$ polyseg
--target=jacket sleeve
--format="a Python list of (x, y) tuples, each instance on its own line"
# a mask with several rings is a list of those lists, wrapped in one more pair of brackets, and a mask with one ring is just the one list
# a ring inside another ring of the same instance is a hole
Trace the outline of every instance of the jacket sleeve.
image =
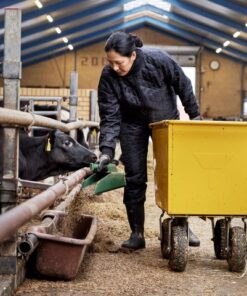
[(116, 144), (117, 138), (119, 137), (121, 117), (120, 114), (120, 107), (118, 99), (112, 84), (111, 80), (106, 74), (102, 73), (99, 83), (98, 90), (98, 100), (100, 120), (100, 128), (99, 147), (101, 152), (105, 147), (111, 148), (114, 151)]
[(166, 61), (166, 62), (164, 66), (165, 68), (166, 76), (170, 77), (170, 82), (175, 92), (179, 97), (184, 107), (186, 113), (189, 115), (190, 119), (194, 118), (200, 115), (199, 109), (196, 100), (195, 96), (193, 92), (192, 85), (190, 80), (185, 74), (180, 66), (172, 59), (168, 56), (165, 57)]

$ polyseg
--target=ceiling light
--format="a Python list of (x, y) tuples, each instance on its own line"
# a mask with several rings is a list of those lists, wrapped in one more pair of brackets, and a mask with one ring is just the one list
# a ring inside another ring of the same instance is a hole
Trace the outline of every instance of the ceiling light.
[(64, 43), (68, 43), (68, 39), (65, 37), (63, 37), (63, 39)]
[(224, 42), (223, 45), (225, 47), (227, 47), (230, 43), (230, 41), (228, 40)]
[(62, 30), (58, 27), (55, 28), (55, 29), (58, 34), (61, 34)]
[(217, 48), (216, 51), (217, 55), (218, 54), (222, 51), (222, 48)]
[(53, 19), (51, 15), (48, 15), (46, 16), (48, 21), (51, 23), (53, 22)]
[(246, 28), (247, 26), (247, 21), (245, 24)]
[(38, 0), (35, 1), (36, 6), (40, 9), (43, 7), (43, 4)]
[(241, 33), (238, 31), (236, 31), (233, 35), (234, 38), (237, 38)]
[(69, 44), (68, 46), (69, 50), (73, 50), (74, 48), (72, 44)]

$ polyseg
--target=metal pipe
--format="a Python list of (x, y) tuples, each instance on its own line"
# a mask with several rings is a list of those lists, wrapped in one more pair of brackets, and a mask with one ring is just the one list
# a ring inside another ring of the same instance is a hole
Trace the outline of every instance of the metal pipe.
[[(42, 101), (47, 102), (47, 101), (51, 102), (62, 101), (62, 97), (52, 97), (36, 96), (20, 96), (20, 101), (25, 101), (29, 100), (36, 101)], [(0, 101), (3, 100), (3, 96), (0, 96)]]
[(34, 181), (27, 180), (21, 179), (19, 177), (18, 182), (20, 183), (21, 187), (26, 187), (30, 188), (37, 189), (45, 190), (52, 186), (52, 185), (47, 183)]
[(56, 226), (55, 225), (56, 221), (57, 220), (55, 216), (51, 215), (52, 216), (45, 216), (40, 225), (35, 226), (31, 226), (22, 236), (21, 240), (18, 242), (17, 249), (19, 253), (26, 257), (31, 255), (37, 247), (39, 244), (39, 239), (36, 234), (33, 233), (34, 230), (40, 232), (46, 231), (44, 229), (49, 225), (51, 229)]
[[(69, 121), (71, 122), (75, 122), (77, 118), (77, 113), (78, 97), (77, 93), (78, 83), (78, 73), (74, 71), (72, 71), (70, 77), (70, 94), (69, 99), (70, 113), (70, 117)], [(70, 132), (70, 136), (75, 139), (77, 138), (76, 130), (74, 130)]]
[(81, 128), (86, 127), (97, 127), (100, 125), (96, 122), (88, 121), (77, 121), (66, 124), (56, 120), (42, 116), (20, 111), (8, 109), (6, 108), (0, 108), (0, 125), (11, 125), (28, 126), (32, 126), (32, 125), (51, 128), (58, 129), (64, 132), (68, 132), (73, 129)]
[[(4, 86), (3, 93), (3, 106), (9, 109), (9, 114), (13, 114), (14, 110), (19, 109), (20, 102), (19, 101), (20, 90), (21, 68), (21, 10), (16, 8), (6, 8), (4, 22), (5, 27), (4, 38), (4, 49), (3, 72), (3, 82)], [(2, 174), (0, 177), (0, 213), (4, 213), (16, 206), (17, 200), (17, 187), (18, 169), (19, 149), (18, 145), (19, 141), (19, 129), (14, 126), (2, 128), (1, 138), (1, 153)], [(0, 274), (16, 274), (17, 270), (16, 245), (16, 234), (13, 232), (7, 243), (0, 246)]]
[(33, 252), (37, 247), (39, 243), (39, 241), (36, 235), (32, 233), (28, 233), (24, 235), (24, 236), (20, 242), (17, 247), (19, 253), (23, 255), (24, 256), (28, 256), (32, 254)]
[(72, 71), (70, 77), (70, 94), (69, 98), (70, 112), (70, 120), (71, 122), (76, 120), (77, 116), (78, 94), (77, 96), (78, 80), (78, 73), (74, 71)]
[[(97, 91), (95, 90), (91, 91), (90, 92), (90, 120), (94, 121), (95, 122), (99, 122), (99, 113), (97, 101)], [(98, 148), (98, 129), (93, 127), (94, 128), (90, 128), (88, 136), (89, 148), (93, 150), (97, 150)]]
[(92, 90), (91, 92), (90, 90), (90, 120), (95, 122), (99, 122), (99, 114), (97, 100), (97, 92), (96, 90)]
[[(32, 254), (37, 247), (39, 243), (39, 240), (36, 235), (32, 233), (33, 229), (33, 226), (29, 227), (26, 232), (23, 236), (18, 244), (18, 252), (24, 256), (28, 256)], [(71, 191), (64, 201), (57, 206), (54, 210), (57, 211), (65, 211), (66, 209), (81, 190), (81, 184), (77, 184)], [(51, 224), (51, 223), (54, 219), (54, 217), (46, 216), (44, 220), (38, 225), (34, 226), (35, 229), (41, 229), (41, 228)]]
[(39, 194), (27, 201), (6, 212), (0, 216), (0, 242), (2, 242), (10, 237), (14, 233), (23, 225), (30, 220), (36, 215), (54, 203), (56, 199), (62, 195), (67, 192), (73, 187), (79, 183), (87, 175), (91, 174), (91, 170), (88, 168), (84, 168), (75, 172), (66, 178), (66, 180), (60, 181), (43, 192)]
[(81, 190), (81, 184), (78, 184), (78, 185), (74, 187), (71, 191), (67, 197), (66, 195), (66, 199), (58, 205), (55, 209), (57, 211), (65, 211), (69, 206), (73, 200)]

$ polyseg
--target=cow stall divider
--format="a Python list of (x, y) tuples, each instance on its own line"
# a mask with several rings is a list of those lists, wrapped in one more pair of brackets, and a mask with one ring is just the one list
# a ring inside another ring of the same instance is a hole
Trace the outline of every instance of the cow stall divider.
[[(90, 90), (90, 120), (94, 122), (99, 122), (99, 113), (97, 101), (98, 99), (98, 95), (96, 90), (92, 90), (91, 92)], [(99, 128), (97, 127), (91, 127), (89, 128), (88, 137), (88, 142), (90, 149), (95, 150), (96, 150), (96, 152), (99, 147)]]
[(76, 121), (66, 124), (57, 120), (38, 115), (11, 109), (5, 108), (0, 108), (0, 125), (4, 125), (9, 126), (9, 125), (26, 127), (32, 127), (33, 125), (42, 127), (46, 127), (54, 129), (58, 129), (64, 132), (69, 132), (74, 129), (86, 127), (98, 127), (99, 123), (91, 121)]
[[(28, 253), (33, 252), (38, 245), (39, 241), (50, 240), (50, 234), (47, 233), (48, 238), (40, 237), (36, 238), (42, 234), (36, 231), (36, 235), (32, 234), (28, 234), (24, 235), (26, 241), (21, 245), (17, 246), (17, 232), (19, 228), (29, 221), (35, 216), (45, 209), (54, 204), (55, 201), (74, 188), (81, 189), (81, 183), (84, 178), (92, 173), (91, 168), (83, 168), (70, 175), (47, 189), (47, 183), (42, 187), (40, 182), (32, 182), (27, 180), (15, 179), (16, 184), (20, 184), (32, 188), (41, 188), (46, 190), (32, 198), (6, 211), (0, 215), (0, 245), (8, 244), (10, 236), (16, 236), (16, 242), (15, 246), (19, 251), (25, 249), (30, 243), (31, 249)], [(29, 127), (33, 125), (46, 127), (68, 132), (74, 129), (90, 126), (98, 127), (98, 123), (87, 121), (76, 121), (65, 124), (59, 121), (38, 115), (20, 111), (4, 108), (0, 108), (0, 125), (3, 131), (5, 127), (12, 126), (16, 128), (23, 127)], [(80, 231), (84, 231), (82, 235), (87, 237), (78, 241), (78, 239), (75, 240), (75, 245), (79, 245), (79, 250), (75, 251), (74, 264), (72, 270), (67, 270), (67, 273), (58, 275), (62, 278), (71, 279), (75, 276), (87, 247), (92, 241), (96, 231), (96, 222), (95, 217), (82, 215), (81, 222), (88, 226), (85, 229), (79, 225)], [(42, 224), (51, 225), (58, 222), (65, 218), (64, 212), (59, 208), (53, 214), (52, 218), (46, 216), (39, 229), (43, 228)], [(73, 239), (60, 236), (60, 240), (63, 240), (62, 244), (72, 244)], [(17, 274), (17, 268), (13, 271), (7, 271), (7, 274)], [(49, 231), (51, 227), (47, 227), (41, 232)], [(51, 276), (56, 277), (57, 270), (55, 270)], [(66, 261), (63, 261), (65, 266)], [(4, 268), (2, 273), (4, 275)]]
[(69, 191), (75, 186), (80, 183), (85, 177), (91, 173), (91, 170), (88, 168), (84, 168), (77, 171), (66, 177), (66, 180), (61, 180), (57, 183), (34, 197), (24, 202), (10, 210), (4, 213), (0, 217), (0, 243), (8, 239), (12, 235), (23, 225), (42, 211), (52, 205), (53, 205), (57, 198), (61, 197), (64, 194)]
[[(71, 236), (66, 236), (60, 233), (56, 234), (61, 224), (65, 223), (68, 216), (66, 209), (74, 198), (75, 198), (81, 190), (81, 183), (85, 177), (91, 174), (90, 168), (83, 168), (73, 173), (41, 193), (6, 212), (0, 216), (0, 243), (6, 241), (12, 235), (22, 226), (33, 218), (42, 211), (45, 210), (42, 214), (42, 221), (39, 225), (31, 226), (23, 233), (20, 236), (18, 247), (19, 254), (23, 255), (26, 261), (39, 245), (35, 258), (35, 267), (33, 266), (40, 275), (49, 276), (55, 278), (71, 280), (75, 277), (82, 261), (87, 248), (92, 242), (96, 233), (97, 226), (96, 217), (91, 215), (80, 215), (80, 219), (73, 226), (73, 230)], [(67, 198), (53, 210), (46, 210), (50, 206), (54, 205), (55, 201), (63, 197), (64, 194)]]
[[(12, 109), (19, 109), (19, 94), (20, 90), (21, 68), (21, 10), (16, 8), (9, 8), (5, 10), (4, 22), (5, 26), (4, 37), (4, 48), (3, 71), (3, 83), (4, 87), (3, 98), (3, 106), (9, 110), (10, 114), (15, 110)], [(4, 143), (0, 148), (0, 161), (1, 165), (0, 182), (0, 213), (7, 211), (15, 206), (17, 201), (17, 189), (18, 165), (19, 151), (18, 147), (19, 139), (19, 129), (13, 125), (7, 125), (5, 128), (0, 130), (0, 136)], [(8, 241), (0, 245), (0, 274), (15, 274), (17, 271), (17, 254), (16, 249), (17, 245), (16, 234), (13, 234)]]
[[(24, 111), (30, 112), (31, 114), (35, 114), (50, 117), (50, 116), (54, 116), (56, 120), (61, 121), (62, 121), (62, 106), (63, 98), (61, 97), (52, 97), (46, 98), (48, 97), (29, 97), (25, 96), (27, 97), (20, 97), (20, 101), (27, 105), (24, 106)], [(47, 132), (48, 134), (49, 129), (44, 127), (40, 127), (32, 126), (32, 127), (30, 131), (30, 135), (35, 136), (36, 132), (41, 130)], [(44, 109), (51, 104), (53, 105), (51, 105), (54, 110), (49, 110), (42, 110), (42, 107), (44, 106)], [(48, 103), (48, 105), (45, 105), (42, 104), (45, 102), (46, 104)], [(42, 105), (39, 105), (41, 103)]]
[(81, 190), (81, 184), (77, 184), (66, 197), (67, 198), (52, 210), (48, 210), (43, 213), (41, 217), (42, 221), (39, 225), (29, 227), (21, 237), (18, 246), (19, 253), (28, 258), (28, 269), (29, 273), (36, 272), (47, 277), (69, 280), (75, 278), (87, 249), (91, 244), (95, 236), (97, 228), (97, 221), (95, 216), (82, 214), (76, 215), (76, 219), (72, 218), (73, 222), (73, 232), (69, 236), (65, 233), (57, 235), (57, 233), (61, 233), (61, 229), (66, 224), (71, 222), (71, 219), (66, 211), (75, 200), (75, 199)]
[[(80, 193), (81, 189), (81, 184), (79, 183), (74, 187), (66, 197), (67, 198), (63, 201), (57, 206), (56, 206), (54, 210), (47, 210), (45, 213), (44, 219), (43, 217), (42, 222), (39, 226), (44, 226), (49, 225), (49, 224), (54, 222), (53, 216), (54, 216), (54, 211), (57, 211), (61, 212), (65, 212), (67, 207), (69, 207), (70, 204), (76, 196)], [(34, 251), (38, 244), (38, 240), (37, 236), (32, 233), (33, 229), (33, 227), (31, 226), (22, 237), (19, 243), (18, 244), (18, 249), (19, 253), (26, 257), (27, 256), (31, 255), (33, 251)], [(48, 214), (52, 213), (52, 217)], [(37, 230), (37, 228), (34, 229)]]
[[(38, 182), (33, 182), (18, 179), (19, 141), (19, 128), (24, 127), (28, 129), (33, 126), (46, 127), (52, 129), (58, 129), (67, 133), (79, 128), (90, 127), (98, 127), (98, 122), (72, 120), (67, 124), (60, 121), (34, 114), (19, 111), (20, 99), (20, 90), (21, 68), (20, 53), (21, 11), (15, 8), (5, 9), (5, 40), (3, 70), (4, 85), (3, 104), (3, 108), (0, 108), (0, 136), (2, 141), (0, 154), (1, 162), (0, 191), (0, 222), (1, 226), (0, 243), (0, 274), (7, 275), (14, 275), (11, 279), (11, 287), (7, 289), (0, 284), (0, 295), (8, 293), (12, 294), (18, 284), (24, 280), (25, 276), (25, 260), (18, 259), (17, 246), (18, 239), (17, 236), (18, 229), (27, 222), (46, 208), (50, 206), (63, 194), (81, 182), (84, 177), (91, 173), (90, 169), (83, 169), (71, 175), (65, 180), (59, 182), (45, 191), (31, 199), (17, 206), (18, 189), (20, 184), (23, 186), (42, 189), (46, 188), (48, 184), (43, 185)], [(87, 223), (88, 228), (92, 223), (92, 228), (95, 232), (95, 219), (87, 217)], [(88, 236), (92, 237), (93, 233), (88, 229)], [(83, 240), (83, 244), (89, 243), (90, 240)], [(38, 243), (33, 240), (34, 245), (37, 247)], [(72, 114), (76, 114), (74, 109)]]
[[(70, 77), (70, 93), (69, 100), (70, 112), (70, 116), (69, 121), (71, 122), (75, 122), (77, 118), (77, 113), (78, 97), (77, 93), (78, 85), (78, 74), (76, 71), (72, 71)], [(78, 137), (76, 136), (77, 130), (76, 131), (75, 129), (70, 131), (70, 136), (75, 139)]]

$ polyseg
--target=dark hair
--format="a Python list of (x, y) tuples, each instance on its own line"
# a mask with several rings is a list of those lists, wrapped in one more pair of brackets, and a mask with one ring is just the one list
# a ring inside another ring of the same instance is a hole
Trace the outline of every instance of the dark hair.
[(135, 51), (137, 47), (142, 47), (143, 43), (141, 39), (136, 35), (119, 31), (114, 33), (107, 39), (105, 47), (105, 52), (108, 52), (112, 50), (116, 51), (118, 53), (123, 56), (130, 57), (133, 51)]

